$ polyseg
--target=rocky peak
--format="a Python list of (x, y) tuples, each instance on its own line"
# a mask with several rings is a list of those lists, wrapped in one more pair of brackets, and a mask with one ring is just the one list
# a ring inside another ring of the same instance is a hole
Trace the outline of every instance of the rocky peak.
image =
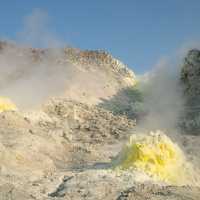
[(73, 62), (78, 64), (87, 65), (95, 65), (104, 66), (109, 65), (113, 70), (123, 74), (124, 76), (128, 76), (134, 78), (136, 78), (135, 77), (134, 73), (130, 70), (129, 70), (127, 66), (107, 52), (103, 50), (86, 50), (82, 51), (77, 49), (71, 48), (64, 48), (64, 51), (68, 58)]
[[(100, 50), (82, 50), (75, 48), (68, 47), (62, 48), (34, 48), (20, 45), (8, 42), (0, 41), (0, 53), (2, 66), (8, 65), (8, 73), (3, 74), (0, 82), (5, 83), (4, 86), (10, 85), (16, 88), (17, 86), (17, 81), (26, 79), (28, 83), (25, 85), (34, 85), (28, 80), (37, 80), (36, 82), (41, 85), (49, 85), (53, 84), (52, 89), (54, 86), (53, 82), (59, 83), (59, 88), (63, 88), (59, 93), (70, 100), (74, 100), (89, 104), (97, 104), (101, 102), (101, 99), (108, 99), (124, 88), (131, 87), (135, 84), (136, 79), (134, 73), (124, 64), (107, 52)], [(33, 94), (35, 89), (31, 86), (32, 92)], [(28, 76), (32, 77), (27, 80), (27, 79)], [(49, 96), (54, 96), (54, 94), (50, 94)], [(51, 81), (48, 83), (44, 80)], [(15, 102), (19, 100), (14, 99)], [(58, 91), (57, 87), (55, 90)], [(39, 74), (34, 74), (34, 72)], [(11, 98), (13, 98), (11, 93)], [(11, 69), (14, 68), (14, 71)]]

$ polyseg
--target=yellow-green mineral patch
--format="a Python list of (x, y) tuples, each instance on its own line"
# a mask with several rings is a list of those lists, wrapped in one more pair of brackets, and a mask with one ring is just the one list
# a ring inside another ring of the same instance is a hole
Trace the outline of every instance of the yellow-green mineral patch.
[(15, 104), (9, 99), (5, 97), (0, 97), (0, 112), (12, 110), (17, 110), (17, 108)]
[(173, 143), (165, 134), (160, 131), (152, 132), (146, 135), (140, 134), (132, 135), (128, 143), (124, 146), (122, 150), (114, 160), (113, 162), (115, 169), (122, 170), (136, 170), (141, 171), (159, 180), (164, 181), (170, 184), (180, 185), (184, 185), (188, 183), (190, 178), (191, 178), (192, 168), (191, 164), (186, 161), (184, 154), (177, 144)]

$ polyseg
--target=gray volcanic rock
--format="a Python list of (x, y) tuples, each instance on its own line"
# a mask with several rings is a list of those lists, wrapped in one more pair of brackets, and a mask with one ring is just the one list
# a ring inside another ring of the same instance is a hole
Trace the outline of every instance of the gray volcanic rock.
[[(187, 94), (191, 99), (195, 97), (194, 102), (196, 102), (200, 96), (200, 50), (194, 49), (192, 50), (190, 50), (185, 58), (184, 63), (182, 69), (181, 75), (181, 79), (184, 84), (185, 93), (187, 93)], [(191, 103), (193, 103), (192, 101)]]
[(200, 51), (196, 49), (192, 49), (194, 50), (190, 50), (185, 58), (181, 74), (181, 81), (183, 85), (185, 100), (185, 107), (184, 122), (182, 125), (187, 133), (199, 134), (200, 132), (200, 108), (199, 104), (200, 100)]

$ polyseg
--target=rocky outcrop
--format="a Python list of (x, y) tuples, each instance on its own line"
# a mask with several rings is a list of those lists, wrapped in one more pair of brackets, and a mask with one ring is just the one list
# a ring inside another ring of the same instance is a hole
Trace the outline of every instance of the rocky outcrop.
[(200, 108), (199, 104), (200, 100), (200, 51), (196, 49), (192, 49), (194, 50), (190, 50), (184, 60), (184, 61), (181, 74), (181, 81), (183, 86), (185, 101), (185, 108), (182, 126), (186, 132), (195, 134), (199, 134), (200, 128)]
[[(200, 50), (195, 49), (191, 50), (190, 50), (185, 58), (184, 63), (182, 69), (181, 75), (181, 79), (184, 84), (185, 93), (190, 97), (187, 97), (192, 99), (194, 101), (190, 103), (192, 103), (197, 101), (200, 96)], [(196, 98), (194, 99), (193, 98)]]
[(110, 112), (98, 107), (92, 106), (88, 106), (88, 105), (77, 102), (60, 99), (56, 98), (58, 99), (53, 99), (46, 104), (43, 108), (44, 112), (48, 114), (48, 116), (52, 117), (57, 120), (61, 124), (62, 130), (68, 126), (69, 130), (65, 130), (73, 134), (73, 141), (80, 141), (85, 143), (96, 144), (108, 143), (116, 141), (125, 139), (129, 136), (128, 131), (135, 127), (135, 121), (127, 119), (125, 116), (115, 116)]
[(134, 80), (135, 76), (134, 73), (125, 65), (120, 61), (107, 52), (106, 51), (98, 50), (93, 51), (89, 50), (82, 51), (77, 49), (71, 48), (65, 48), (64, 51), (67, 57), (74, 63), (88, 66), (89, 65), (97, 65), (101, 67), (108, 66), (115, 72), (121, 74), (121, 75), (126, 77), (133, 78)]

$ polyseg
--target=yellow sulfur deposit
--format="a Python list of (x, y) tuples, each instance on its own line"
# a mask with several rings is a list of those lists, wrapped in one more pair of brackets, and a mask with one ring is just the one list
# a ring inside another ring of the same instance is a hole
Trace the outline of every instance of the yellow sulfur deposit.
[(129, 169), (142, 171), (151, 176), (155, 178), (166, 182), (172, 184), (179, 185), (183, 185), (188, 183), (188, 177), (189, 179), (191, 174), (190, 164), (186, 160), (183, 153), (179, 147), (170, 140), (170, 138), (165, 135), (160, 131), (152, 132), (147, 135), (133, 135), (130, 137), (130, 141), (126, 144), (122, 150), (113, 162), (116, 168), (121, 170), (125, 170)]
[(17, 110), (17, 108), (15, 104), (13, 103), (12, 102), (10, 99), (4, 97), (0, 97), (0, 112), (11, 110)]

